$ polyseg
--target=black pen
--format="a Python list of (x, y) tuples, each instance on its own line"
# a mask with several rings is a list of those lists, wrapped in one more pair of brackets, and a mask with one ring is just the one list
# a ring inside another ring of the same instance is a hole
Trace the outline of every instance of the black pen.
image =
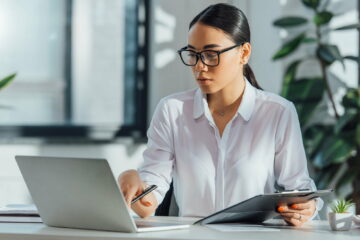
[(132, 200), (131, 204), (133, 204), (143, 197), (151, 192), (157, 188), (157, 185), (152, 185), (146, 189), (138, 196)]

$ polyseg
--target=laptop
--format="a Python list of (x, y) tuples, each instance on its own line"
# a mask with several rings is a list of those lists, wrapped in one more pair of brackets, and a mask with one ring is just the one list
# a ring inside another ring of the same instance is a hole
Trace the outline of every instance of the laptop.
[(33, 156), (14, 156), (19, 167), (34, 202), (44, 223), (49, 226), (59, 227), (126, 232), (132, 233), (186, 228), (190, 225), (177, 223), (165, 223), (150, 221), (145, 221), (139, 218), (137, 222), (131, 215), (128, 207), (115, 179), (108, 163), (106, 159), (83, 158), (46, 157)]

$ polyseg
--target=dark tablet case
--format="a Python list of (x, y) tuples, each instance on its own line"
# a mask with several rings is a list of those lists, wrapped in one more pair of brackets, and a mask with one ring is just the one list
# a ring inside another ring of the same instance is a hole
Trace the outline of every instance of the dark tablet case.
[(281, 203), (287, 204), (298, 203), (302, 203), (315, 198), (322, 197), (328, 197), (334, 190), (320, 190), (318, 191), (314, 191), (284, 192), (269, 194), (258, 195), (253, 197), (234, 205), (210, 215), (194, 223), (195, 224), (225, 223), (243, 222), (252, 223), (260, 223), (264, 221), (279, 215), (279, 214), (276, 210), (277, 206)]

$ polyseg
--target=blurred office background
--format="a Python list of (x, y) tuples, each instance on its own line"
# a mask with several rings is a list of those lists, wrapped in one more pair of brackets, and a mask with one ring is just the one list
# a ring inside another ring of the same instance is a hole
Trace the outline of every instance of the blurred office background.
[[(18, 73), (14, 81), (0, 93), (0, 206), (11, 203), (31, 203), (31, 199), (15, 162), (14, 155), (34, 155), (108, 158), (115, 176), (128, 168), (137, 168), (142, 161), (142, 153), (146, 146), (146, 130), (156, 105), (161, 98), (169, 94), (196, 87), (189, 68), (181, 63), (176, 51), (187, 44), (188, 24), (195, 15), (212, 3), (225, 2), (235, 5), (244, 11), (248, 18), (252, 33), (252, 54), (250, 63), (261, 86), (267, 91), (280, 93), (284, 71), (291, 58), (283, 61), (271, 61), (272, 56), (290, 37), (290, 32), (276, 28), (272, 24), (275, 19), (290, 15), (311, 16), (312, 12), (303, 6), (300, 0), (231, 0), (225, 1), (191, 0), (0, 0), (0, 78), (12, 73)], [(344, 93), (345, 86), (358, 87), (358, 66), (357, 62), (345, 62), (346, 70), (337, 62), (330, 67), (331, 73), (341, 79), (332, 83), (335, 98), (339, 102)], [(335, 27), (358, 22), (358, 0), (330, 0), (329, 8), (339, 15), (331, 22)], [(359, 32), (355, 29), (341, 34), (329, 33), (329, 41), (338, 46), (343, 54), (358, 56), (359, 48)], [(311, 61), (300, 66), (298, 73), (302, 77), (319, 71)], [(303, 47), (293, 58), (307, 52)]]

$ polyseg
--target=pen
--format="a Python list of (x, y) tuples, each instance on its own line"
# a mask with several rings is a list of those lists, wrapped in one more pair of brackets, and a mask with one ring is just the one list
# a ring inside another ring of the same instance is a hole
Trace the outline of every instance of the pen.
[(132, 200), (131, 204), (133, 204), (143, 197), (151, 192), (157, 188), (157, 185), (152, 185), (146, 189), (138, 196)]

